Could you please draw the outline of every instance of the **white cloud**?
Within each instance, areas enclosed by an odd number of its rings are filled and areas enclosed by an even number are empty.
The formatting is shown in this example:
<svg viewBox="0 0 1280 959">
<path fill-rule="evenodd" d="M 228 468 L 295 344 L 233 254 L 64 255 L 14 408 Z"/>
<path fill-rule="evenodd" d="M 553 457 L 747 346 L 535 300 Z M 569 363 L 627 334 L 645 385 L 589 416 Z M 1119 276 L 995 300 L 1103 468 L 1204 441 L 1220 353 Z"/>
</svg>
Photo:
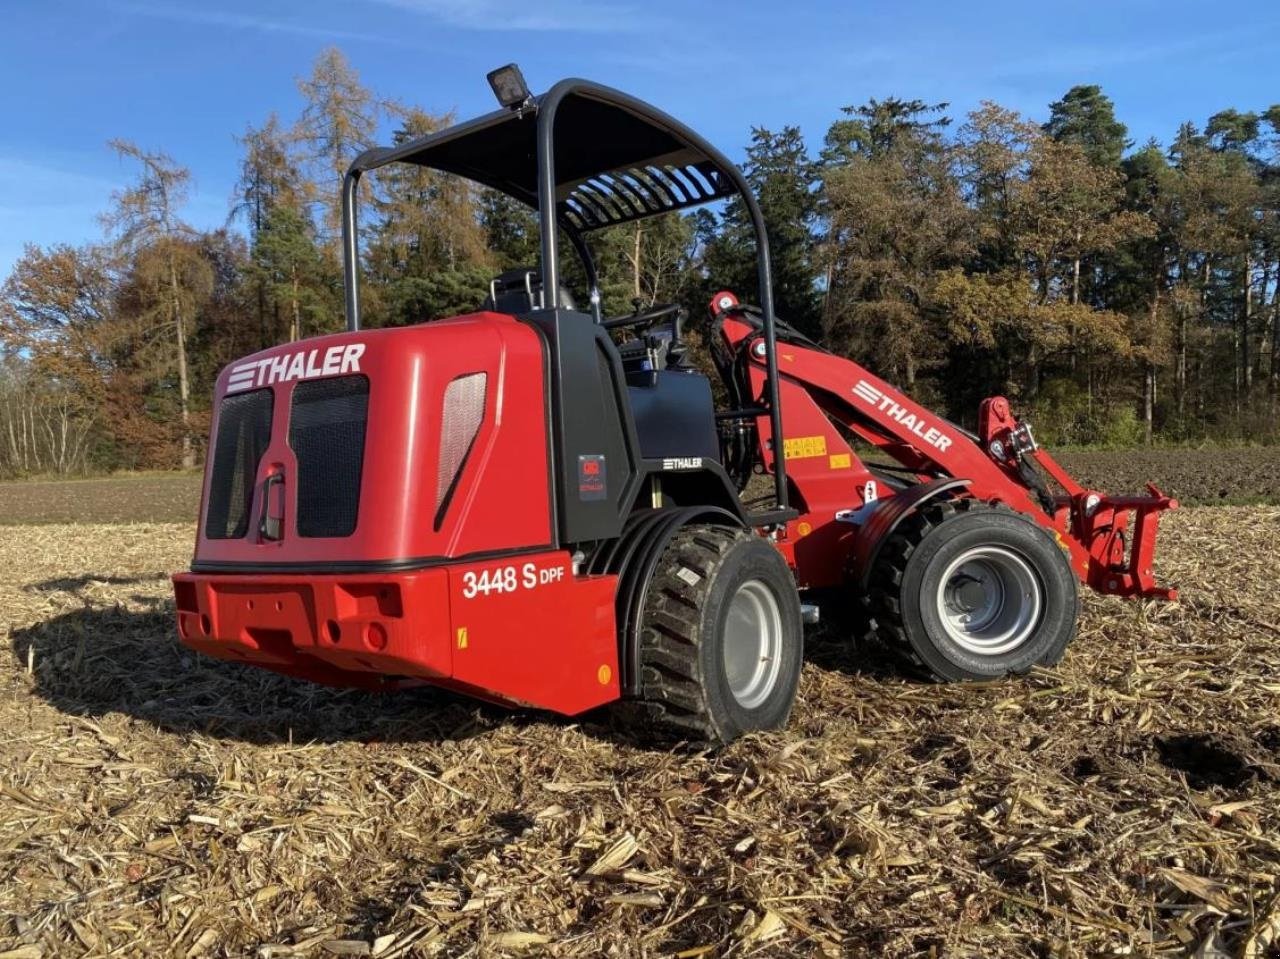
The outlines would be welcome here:
<svg viewBox="0 0 1280 959">
<path fill-rule="evenodd" d="M 103 206 L 109 198 L 113 184 L 105 178 L 68 169 L 60 164 L 17 156 L 0 156 L 0 216 L 13 217 L 21 213 L 41 212 L 68 209 L 80 209 L 91 202 Z"/>
<path fill-rule="evenodd" d="M 28 242 L 42 247 L 62 243 L 76 245 L 101 241 L 105 236 L 98 216 L 110 206 L 112 193 L 132 178 L 132 172 L 122 165 L 115 176 L 90 171 L 110 163 L 105 147 L 100 154 L 65 152 L 37 157 L 0 152 L 0 283 L 6 277 Z M 196 182 L 182 215 L 198 229 L 213 229 L 225 223 L 230 183 L 220 182 L 203 191 Z"/>
<path fill-rule="evenodd" d="M 96 218 L 98 212 L 105 207 L 113 185 L 104 178 L 71 170 L 56 162 L 13 155 L 0 155 L 0 283 L 6 277 L 27 243 L 46 245 L 61 242 L 80 243 L 99 238 L 101 234 Z"/>
<path fill-rule="evenodd" d="M 996 61 L 990 65 L 993 72 L 1014 75 L 1072 74 L 1078 76 L 1157 62 L 1186 58 L 1211 56 L 1225 49 L 1239 49 L 1239 44 L 1248 38 L 1239 31 L 1200 34 L 1194 38 L 1171 40 L 1166 42 L 1134 43 L 1120 42 L 1065 45 L 1035 57 Z"/>
<path fill-rule="evenodd" d="M 501 31 L 571 31 L 600 33 L 627 32 L 659 28 L 659 19 L 642 13 L 634 6 L 603 3 L 577 3 L 572 0 L 375 0 L 381 3 L 428 15 L 451 26 L 472 30 Z"/>
<path fill-rule="evenodd" d="M 270 34 L 283 34 L 330 41 L 354 41 L 420 49 L 425 47 L 403 37 L 332 28 L 269 18 L 254 15 L 192 7 L 175 7 L 144 3 L 125 2 L 112 4 L 113 9 L 125 13 L 182 23 L 213 26 Z"/>
</svg>

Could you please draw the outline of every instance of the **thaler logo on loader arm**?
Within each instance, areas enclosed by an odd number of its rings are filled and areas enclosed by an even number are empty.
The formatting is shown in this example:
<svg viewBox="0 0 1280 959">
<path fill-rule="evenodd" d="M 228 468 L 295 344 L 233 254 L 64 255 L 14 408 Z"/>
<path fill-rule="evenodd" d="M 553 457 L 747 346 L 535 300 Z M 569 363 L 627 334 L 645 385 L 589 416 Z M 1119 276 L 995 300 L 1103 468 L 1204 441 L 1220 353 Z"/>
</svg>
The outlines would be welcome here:
<svg viewBox="0 0 1280 959">
<path fill-rule="evenodd" d="M 227 386 L 228 393 L 284 382 L 360 372 L 360 359 L 366 348 L 361 342 L 334 346 L 324 350 L 318 348 L 293 352 L 239 364 L 231 368 Z"/>
<path fill-rule="evenodd" d="M 854 394 L 879 411 L 886 413 L 912 433 L 940 451 L 946 451 L 952 444 L 953 440 L 936 428 L 929 425 L 925 420 L 900 405 L 864 380 L 859 380 L 853 389 Z"/>
</svg>

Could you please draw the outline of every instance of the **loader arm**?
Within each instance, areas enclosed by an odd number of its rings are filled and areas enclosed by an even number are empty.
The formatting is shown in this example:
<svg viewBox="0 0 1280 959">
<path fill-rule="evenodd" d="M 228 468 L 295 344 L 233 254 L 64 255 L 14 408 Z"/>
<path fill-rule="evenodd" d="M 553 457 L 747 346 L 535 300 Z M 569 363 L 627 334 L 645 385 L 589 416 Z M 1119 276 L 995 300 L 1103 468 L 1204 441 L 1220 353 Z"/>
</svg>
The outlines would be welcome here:
<svg viewBox="0 0 1280 959">
<path fill-rule="evenodd" d="M 1174 600 L 1177 592 L 1155 584 L 1153 562 L 1159 513 L 1178 504 L 1151 485 L 1146 496 L 1112 496 L 1080 486 L 1034 439 L 1028 426 L 1015 419 L 1003 397 L 991 397 L 980 406 L 980 435 L 974 435 L 924 407 L 859 364 L 804 342 L 779 342 L 778 363 L 781 382 L 783 450 L 800 517 L 788 526 L 788 535 L 795 538 L 795 563 L 803 581 L 833 586 L 803 569 L 807 553 L 827 565 L 840 537 L 828 530 L 823 549 L 807 550 L 802 541 L 835 522 L 851 520 L 861 528 L 872 503 L 882 495 L 875 465 L 864 465 L 840 432 L 842 428 L 897 462 L 911 483 L 949 478 L 966 481 L 966 496 L 1015 509 L 1053 534 L 1081 582 L 1104 594 Z M 748 315 L 725 309 L 725 294 L 717 294 L 720 335 L 730 350 L 744 352 L 752 397 L 759 397 L 766 378 L 758 326 Z M 772 473 L 776 446 L 767 416 L 756 421 L 763 468 Z M 855 533 L 854 561 L 875 544 L 859 543 Z M 1044 474 L 1062 489 L 1051 493 Z"/>
</svg>

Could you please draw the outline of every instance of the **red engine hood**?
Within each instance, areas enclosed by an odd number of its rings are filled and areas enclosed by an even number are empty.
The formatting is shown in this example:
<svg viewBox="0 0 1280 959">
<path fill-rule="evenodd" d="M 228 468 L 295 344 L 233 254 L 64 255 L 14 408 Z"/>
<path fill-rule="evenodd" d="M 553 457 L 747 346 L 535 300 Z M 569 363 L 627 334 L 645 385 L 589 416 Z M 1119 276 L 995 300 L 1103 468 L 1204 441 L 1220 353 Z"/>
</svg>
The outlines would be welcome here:
<svg viewBox="0 0 1280 959">
<path fill-rule="evenodd" d="M 193 569 L 247 571 L 269 567 L 359 570 L 409 568 L 443 559 L 549 545 L 551 541 L 543 344 L 534 329 L 500 313 L 480 313 L 419 326 L 322 336 L 274 348 L 236 361 L 221 372 L 216 385 L 212 431 Z M 362 438 L 350 429 L 338 436 L 318 459 L 314 443 L 304 451 L 290 431 L 296 396 L 314 388 L 301 385 L 346 377 L 363 404 L 367 381 L 367 402 Z M 346 536 L 307 535 L 304 511 L 324 504 L 327 456 L 357 480 L 354 527 Z M 263 428 L 269 416 L 269 438 L 260 429 L 255 439 L 256 464 L 230 436 L 223 444 L 231 450 L 218 462 L 220 430 L 236 428 L 230 407 L 247 401 L 260 404 Z M 244 534 L 236 537 L 209 519 L 210 499 L 214 493 L 249 517 Z M 232 458 L 242 467 L 228 472 Z M 353 495 L 348 482 L 340 494 Z M 466 410 L 456 399 L 465 393 Z M 263 516 L 272 520 L 264 534 Z"/>
</svg>

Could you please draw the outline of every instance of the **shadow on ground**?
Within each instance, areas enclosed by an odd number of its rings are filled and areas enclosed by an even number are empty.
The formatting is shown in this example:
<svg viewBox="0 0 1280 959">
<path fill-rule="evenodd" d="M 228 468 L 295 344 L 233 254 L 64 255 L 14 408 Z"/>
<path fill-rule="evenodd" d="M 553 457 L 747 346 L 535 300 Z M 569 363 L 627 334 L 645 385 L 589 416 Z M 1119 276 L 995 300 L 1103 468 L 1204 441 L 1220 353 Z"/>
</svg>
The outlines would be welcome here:
<svg viewBox="0 0 1280 959">
<path fill-rule="evenodd" d="M 910 663 L 876 640 L 852 638 L 839 628 L 824 625 L 807 633 L 805 644 L 805 661 L 823 669 L 842 673 L 852 677 L 861 677 L 875 681 L 905 681 L 913 684 L 932 685 L 910 667 Z"/>
<path fill-rule="evenodd" d="M 811 591 L 808 601 L 817 602 L 821 611 L 821 623 L 805 630 L 805 660 L 820 668 L 872 680 L 923 681 L 923 677 L 913 669 L 909 661 L 869 635 L 872 631 L 871 622 L 866 612 L 850 603 L 840 591 Z"/>
<path fill-rule="evenodd" d="M 287 742 L 405 742 L 462 740 L 504 724 L 564 721 L 548 714 L 504 710 L 441 690 L 423 688 L 384 693 L 337 689 L 280 676 L 261 669 L 212 659 L 187 650 L 177 639 L 172 601 L 137 594 L 129 598 L 144 609 L 88 605 L 11 632 L 14 654 L 20 667 L 32 671 L 35 692 L 64 714 L 95 718 L 118 712 L 177 734 L 201 734 L 259 744 Z M 77 584 L 38 584 L 35 590 L 63 588 L 78 596 Z M 583 729 L 608 735 L 607 728 L 594 729 L 589 717 Z"/>
<path fill-rule="evenodd" d="M 104 606 L 85 595 L 93 587 L 72 580 L 39 584 L 33 589 L 62 589 L 85 605 L 10 633 L 18 668 L 30 668 L 33 691 L 63 714 L 93 719 L 119 713 L 178 736 L 198 735 L 259 745 L 287 743 L 453 743 L 511 728 L 576 726 L 588 737 L 649 752 L 667 752 L 675 744 L 650 737 L 618 711 L 608 709 L 572 719 L 535 711 L 508 711 L 442 690 L 423 688 L 384 693 L 335 689 L 201 656 L 185 648 L 177 641 L 172 601 L 156 595 L 130 595 L 131 606 Z M 1255 782 L 1280 781 L 1280 727 L 1272 724 L 1260 729 L 1255 740 L 1239 730 L 1171 729 L 1138 736 L 1081 753 L 1073 771 L 1079 778 L 1128 779 L 1143 767 L 1159 766 L 1192 789 L 1246 790 Z M 852 642 L 846 630 L 830 624 L 808 631 L 805 656 L 812 667 L 845 674 L 851 682 L 925 685 L 909 678 L 898 657 L 875 642 Z M 957 786 L 969 773 L 974 758 L 962 736 L 928 732 L 908 750 L 922 764 L 937 760 L 937 786 Z M 950 708 L 972 710 L 976 704 L 957 701 Z M 136 584 L 125 580 L 111 584 L 126 587 Z M 512 831 L 497 823 L 495 832 Z M 155 579 L 144 575 L 136 585 Z"/>
<path fill-rule="evenodd" d="M 24 592 L 41 594 L 50 593 L 69 593 L 86 602 L 85 591 L 90 586 L 134 586 L 168 579 L 168 574 L 161 572 L 127 576 L 109 575 L 83 575 L 71 577 L 56 577 L 23 586 Z"/>
<path fill-rule="evenodd" d="M 151 573 L 132 576 L 83 576 L 54 578 L 26 586 L 28 593 L 72 595 L 85 606 L 11 632 L 17 663 L 32 670 L 35 692 L 65 714 L 94 718 L 118 712 L 178 734 L 196 733 L 260 744 L 287 742 L 391 742 L 461 740 L 506 724 L 579 724 L 588 735 L 639 746 L 664 747 L 642 735 L 626 717 L 606 708 L 574 719 L 536 711 L 509 711 L 443 690 L 422 688 L 383 693 L 336 689 L 277 675 L 261 669 L 207 658 L 185 648 L 177 639 L 172 601 L 147 589 L 165 574 Z M 850 641 L 848 624 L 839 623 L 808 630 L 805 658 L 820 668 L 875 679 L 903 679 L 902 661 L 876 643 Z M 106 605 L 95 589 L 138 586 L 128 597 L 131 606 Z"/>
</svg>

